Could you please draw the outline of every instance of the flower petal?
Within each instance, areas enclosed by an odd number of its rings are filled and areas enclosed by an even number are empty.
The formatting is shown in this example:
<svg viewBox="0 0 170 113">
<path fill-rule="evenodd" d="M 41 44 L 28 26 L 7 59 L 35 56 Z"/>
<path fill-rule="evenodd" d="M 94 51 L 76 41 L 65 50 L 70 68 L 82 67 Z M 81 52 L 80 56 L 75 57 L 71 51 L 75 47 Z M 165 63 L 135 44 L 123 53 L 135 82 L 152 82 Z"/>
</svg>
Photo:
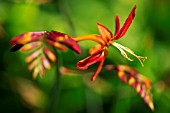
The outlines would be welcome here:
<svg viewBox="0 0 170 113">
<path fill-rule="evenodd" d="M 99 32 L 105 43 L 109 41 L 110 39 L 111 37 L 112 39 L 113 34 L 112 36 L 112 32 L 103 25 L 99 23 L 97 23 L 98 28 Z"/>
<path fill-rule="evenodd" d="M 120 20 L 118 16 L 116 16 L 115 19 L 116 28 L 115 29 L 115 35 L 119 32 L 120 28 Z"/>
<path fill-rule="evenodd" d="M 121 29 L 117 32 L 115 36 L 112 40 L 118 39 L 124 36 L 126 32 L 131 24 L 135 16 L 136 5 L 135 5 L 132 10 L 125 22 Z"/>
<path fill-rule="evenodd" d="M 99 65 L 97 69 L 93 75 L 92 77 L 92 81 L 94 81 L 100 72 L 102 68 L 103 64 L 105 60 L 105 57 L 102 57 L 102 58 Z"/>
<path fill-rule="evenodd" d="M 39 32 L 26 32 L 17 36 L 14 37 L 10 42 L 11 45 L 18 44 L 26 44 L 26 43 L 35 41 L 40 39 L 44 37 L 43 36 L 45 32 L 43 31 Z"/>
<path fill-rule="evenodd" d="M 102 38 L 101 36 L 94 34 L 89 34 L 91 35 L 81 36 L 74 38 L 73 39 L 77 42 L 85 40 L 91 40 L 96 42 L 102 45 L 105 45 L 105 43 Z"/>
<path fill-rule="evenodd" d="M 48 38 L 56 42 L 59 42 L 65 45 L 76 52 L 76 53 L 80 53 L 80 48 L 76 41 L 69 36 L 69 35 L 62 33 L 54 31 L 52 31 L 48 33 Z"/>
<path fill-rule="evenodd" d="M 49 40 L 47 38 L 46 42 L 52 46 L 63 51 L 64 52 L 68 51 L 67 50 L 67 48 L 63 45 L 58 42 L 53 42 L 55 41 Z"/>
<path fill-rule="evenodd" d="M 40 69 L 39 71 L 39 66 L 36 66 L 33 71 L 33 79 L 34 79 L 38 76 Z"/>
<path fill-rule="evenodd" d="M 87 67 L 93 64 L 102 60 L 104 56 L 105 55 L 101 53 L 103 53 L 103 50 L 100 50 L 90 56 L 82 60 L 77 63 L 77 68 L 80 69 L 84 69 L 82 70 L 89 68 Z"/>
<path fill-rule="evenodd" d="M 10 52 L 14 52 L 18 50 L 24 46 L 23 44 L 13 44 L 10 50 Z"/>
<path fill-rule="evenodd" d="M 28 63 L 32 61 L 34 59 L 40 55 L 41 51 L 40 49 L 39 49 L 35 51 L 30 54 L 30 55 L 26 57 L 25 62 L 29 62 Z"/>
<path fill-rule="evenodd" d="M 48 60 L 44 55 L 42 58 L 42 62 L 44 67 L 49 70 L 51 68 L 50 64 Z"/>
<path fill-rule="evenodd" d="M 30 64 L 29 63 L 28 70 L 32 71 L 30 70 L 32 70 L 36 67 L 39 62 L 38 59 L 33 60 Z"/>
<path fill-rule="evenodd" d="M 89 50 L 89 54 L 91 55 L 95 53 L 101 49 L 101 45 L 97 44 L 99 45 L 96 45 Z"/>
<path fill-rule="evenodd" d="M 56 61 L 56 57 L 54 53 L 49 49 L 48 49 L 45 45 L 43 49 L 47 57 L 53 62 L 55 62 Z"/>
<path fill-rule="evenodd" d="M 133 88 L 136 86 L 134 85 L 138 85 L 136 83 L 135 77 L 134 79 L 133 75 L 130 74 L 128 77 L 128 81 L 129 85 Z M 139 86 L 137 86 L 137 87 L 138 87 Z"/>
<path fill-rule="evenodd" d="M 25 52 L 33 49 L 41 45 L 43 43 L 39 41 L 37 41 L 35 42 L 29 43 L 23 46 L 20 50 L 21 52 Z"/>
<path fill-rule="evenodd" d="M 44 70 L 44 67 L 41 65 L 39 65 L 39 69 L 40 77 L 44 77 L 44 72 L 45 74 Z"/>
<path fill-rule="evenodd" d="M 118 76 L 124 84 L 125 83 L 126 83 L 127 80 L 126 75 L 124 71 L 117 71 Z"/>
</svg>

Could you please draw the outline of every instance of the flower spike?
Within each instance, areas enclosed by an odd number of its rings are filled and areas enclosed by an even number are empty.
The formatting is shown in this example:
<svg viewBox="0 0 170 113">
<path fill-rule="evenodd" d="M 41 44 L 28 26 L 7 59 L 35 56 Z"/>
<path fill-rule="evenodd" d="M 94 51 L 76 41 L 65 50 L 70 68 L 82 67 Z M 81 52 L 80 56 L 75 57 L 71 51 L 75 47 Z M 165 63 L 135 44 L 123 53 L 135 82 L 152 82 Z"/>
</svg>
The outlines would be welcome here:
<svg viewBox="0 0 170 113">
<path fill-rule="evenodd" d="M 56 60 L 56 57 L 54 53 L 48 48 L 47 48 L 46 44 L 48 44 L 53 47 L 59 49 L 63 51 L 66 51 L 67 47 L 66 49 L 65 45 L 71 49 L 78 53 L 80 53 L 80 48 L 76 41 L 72 39 L 69 35 L 62 33 L 54 31 L 46 32 L 48 31 L 41 31 L 39 32 L 26 32 L 13 38 L 10 42 L 10 43 L 12 46 L 11 50 L 12 52 L 16 51 L 20 49 L 21 52 L 26 52 L 32 50 L 33 52 L 29 55 L 26 57 L 25 61 L 28 63 L 30 63 L 28 67 L 29 70 L 33 70 L 33 78 L 36 78 L 39 73 L 42 78 L 44 75 L 44 70 L 47 69 L 49 70 L 51 68 L 49 60 L 53 62 L 57 61 Z"/>
<path fill-rule="evenodd" d="M 125 83 L 127 82 L 127 79 L 129 84 L 129 85 L 136 90 L 136 92 L 140 94 L 141 98 L 143 98 L 143 99 L 147 104 L 151 110 L 154 110 L 153 100 L 152 99 L 152 95 L 150 91 L 151 89 L 151 81 L 147 78 L 140 74 L 139 72 L 132 68 L 128 66 L 124 65 L 119 65 L 115 68 L 119 78 Z M 127 78 L 125 73 L 127 73 L 128 77 Z"/>
</svg>

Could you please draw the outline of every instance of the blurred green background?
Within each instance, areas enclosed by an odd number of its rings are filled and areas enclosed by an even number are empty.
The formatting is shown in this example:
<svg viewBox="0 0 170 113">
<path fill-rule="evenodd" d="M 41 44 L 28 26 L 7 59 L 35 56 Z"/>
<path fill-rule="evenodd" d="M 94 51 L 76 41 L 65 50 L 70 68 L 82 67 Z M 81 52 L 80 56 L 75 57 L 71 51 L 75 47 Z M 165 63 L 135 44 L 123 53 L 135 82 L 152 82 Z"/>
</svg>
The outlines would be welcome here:
<svg viewBox="0 0 170 113">
<path fill-rule="evenodd" d="M 9 52 L 10 48 L 9 41 L 15 36 L 27 31 L 35 31 L 54 30 L 70 34 L 73 37 L 82 35 L 98 33 L 96 22 L 100 22 L 110 29 L 114 34 L 115 26 L 114 19 L 116 14 L 120 16 L 121 24 L 122 25 L 135 4 L 137 5 L 136 16 L 133 22 L 125 36 L 117 42 L 132 49 L 139 55 L 149 57 L 144 63 L 145 65 L 143 68 L 137 59 L 133 62 L 128 61 L 122 57 L 119 51 L 114 48 L 109 48 L 109 54 L 104 65 L 113 64 L 125 64 L 134 67 L 147 77 L 152 80 L 152 91 L 155 108 L 154 113 L 170 113 L 170 52 L 169 54 L 170 46 L 169 47 L 170 39 L 170 1 L 168 0 L 0 0 L 0 113 L 65 113 L 145 113 L 152 113 L 141 97 L 132 89 L 127 84 L 123 84 L 118 78 L 114 71 L 107 71 L 103 69 L 96 81 L 92 82 L 89 79 L 97 67 L 97 64 L 90 66 L 88 70 L 77 72 L 79 73 L 63 74 L 60 78 L 59 86 L 54 85 L 56 69 L 55 63 L 52 63 L 52 69 L 46 72 L 44 79 L 39 77 L 35 80 L 32 79 L 32 73 L 27 70 L 28 63 L 27 65 L 24 60 L 27 54 L 18 52 L 13 53 Z M 88 50 L 97 43 L 89 41 L 79 42 L 82 49 L 82 54 L 78 55 L 69 50 L 67 53 L 60 53 L 58 60 L 66 67 L 76 71 L 76 63 L 80 60 L 88 56 Z M 56 88 L 58 92 L 54 92 Z"/>
</svg>

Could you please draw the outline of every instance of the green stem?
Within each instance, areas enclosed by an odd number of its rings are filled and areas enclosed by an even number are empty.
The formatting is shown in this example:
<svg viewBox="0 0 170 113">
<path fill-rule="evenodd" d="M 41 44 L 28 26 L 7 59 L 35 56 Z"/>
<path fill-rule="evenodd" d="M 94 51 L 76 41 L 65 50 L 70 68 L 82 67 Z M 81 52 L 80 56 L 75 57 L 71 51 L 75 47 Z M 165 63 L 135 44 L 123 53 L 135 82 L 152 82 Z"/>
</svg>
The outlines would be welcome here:
<svg viewBox="0 0 170 113">
<path fill-rule="evenodd" d="M 58 7 L 60 12 L 61 12 L 61 15 L 62 13 L 64 17 L 65 15 L 66 21 L 67 21 L 69 26 L 70 26 L 70 28 L 72 35 L 76 36 L 76 31 L 73 20 L 72 21 L 71 15 L 71 11 L 68 3 L 67 0 L 56 0 L 55 3 L 56 3 Z"/>
<path fill-rule="evenodd" d="M 48 107 L 45 112 L 46 113 L 53 113 L 54 109 L 54 106 L 59 104 L 60 89 L 60 77 L 61 75 L 59 69 L 61 65 L 61 58 L 57 50 L 55 49 L 57 59 L 56 64 L 56 75 L 54 81 L 54 83 L 52 87 L 51 94 L 50 102 Z"/>
</svg>

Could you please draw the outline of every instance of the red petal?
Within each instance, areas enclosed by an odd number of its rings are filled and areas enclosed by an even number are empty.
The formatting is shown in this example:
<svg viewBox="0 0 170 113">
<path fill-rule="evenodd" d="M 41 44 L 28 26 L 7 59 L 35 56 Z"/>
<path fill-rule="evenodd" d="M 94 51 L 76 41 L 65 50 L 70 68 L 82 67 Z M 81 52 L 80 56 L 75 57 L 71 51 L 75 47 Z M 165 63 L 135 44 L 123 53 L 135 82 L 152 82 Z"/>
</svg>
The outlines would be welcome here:
<svg viewBox="0 0 170 113">
<path fill-rule="evenodd" d="M 123 26 L 116 34 L 115 38 L 111 39 L 113 40 L 118 39 L 124 36 L 126 32 L 131 24 L 133 19 L 134 19 L 135 15 L 136 5 L 135 5 L 132 10 L 125 22 Z"/>
<path fill-rule="evenodd" d="M 104 56 L 104 54 L 102 54 L 103 52 L 104 51 L 100 50 L 90 56 L 82 60 L 77 63 L 77 68 L 80 69 L 87 69 L 88 67 L 89 66 L 93 64 L 102 60 Z"/>
<path fill-rule="evenodd" d="M 43 36 L 45 32 L 26 32 L 24 33 L 14 37 L 10 42 L 11 45 L 18 44 L 26 44 L 26 43 L 35 41 L 41 39 L 39 38 L 44 38 L 41 36 Z"/>
<path fill-rule="evenodd" d="M 116 16 L 115 19 L 116 28 L 115 31 L 115 36 L 117 34 L 120 29 L 120 20 L 118 16 Z"/>
<path fill-rule="evenodd" d="M 110 39 L 111 37 L 112 39 L 112 34 L 110 30 L 108 29 L 103 25 L 99 23 L 97 23 L 98 28 L 99 32 L 101 35 L 105 43 L 109 41 Z"/>
<path fill-rule="evenodd" d="M 66 47 L 58 42 L 53 42 L 55 41 L 49 40 L 47 38 L 46 42 L 52 46 L 65 52 L 67 49 Z"/>
<path fill-rule="evenodd" d="M 92 81 L 94 81 L 100 72 L 102 68 L 105 58 L 106 57 L 102 57 L 102 58 L 99 65 L 92 78 Z"/>
<path fill-rule="evenodd" d="M 59 42 L 65 45 L 71 49 L 78 53 L 80 53 L 80 48 L 76 41 L 72 39 L 69 35 L 62 33 L 54 31 L 52 31 L 48 33 L 48 38 L 56 42 Z"/>
</svg>

